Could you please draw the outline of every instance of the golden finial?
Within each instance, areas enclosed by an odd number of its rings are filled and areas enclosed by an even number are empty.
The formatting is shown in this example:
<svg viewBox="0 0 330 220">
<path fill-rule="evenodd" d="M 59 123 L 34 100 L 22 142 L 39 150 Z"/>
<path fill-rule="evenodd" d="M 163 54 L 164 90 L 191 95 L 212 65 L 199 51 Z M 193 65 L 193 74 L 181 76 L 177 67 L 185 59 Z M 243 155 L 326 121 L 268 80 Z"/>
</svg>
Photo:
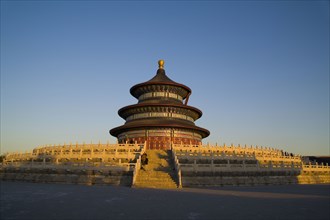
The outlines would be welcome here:
<svg viewBox="0 0 330 220">
<path fill-rule="evenodd" d="M 159 69 L 163 69 L 164 67 L 164 60 L 160 60 L 158 61 L 159 67 Z"/>
</svg>

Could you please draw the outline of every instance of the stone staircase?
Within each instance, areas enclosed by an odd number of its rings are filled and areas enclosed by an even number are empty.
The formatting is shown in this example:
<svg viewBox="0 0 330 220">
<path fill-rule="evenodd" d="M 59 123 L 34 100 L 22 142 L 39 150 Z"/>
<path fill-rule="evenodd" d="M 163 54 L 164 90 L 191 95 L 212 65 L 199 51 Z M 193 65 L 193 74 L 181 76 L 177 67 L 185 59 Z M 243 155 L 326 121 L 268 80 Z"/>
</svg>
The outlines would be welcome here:
<svg viewBox="0 0 330 220">
<path fill-rule="evenodd" d="M 148 165 L 142 166 L 137 176 L 135 183 L 132 187 L 151 188 L 178 188 L 177 181 L 177 176 L 176 172 L 174 168 L 174 162 L 172 158 L 171 151 L 169 150 L 147 150 L 148 161 Z"/>
</svg>

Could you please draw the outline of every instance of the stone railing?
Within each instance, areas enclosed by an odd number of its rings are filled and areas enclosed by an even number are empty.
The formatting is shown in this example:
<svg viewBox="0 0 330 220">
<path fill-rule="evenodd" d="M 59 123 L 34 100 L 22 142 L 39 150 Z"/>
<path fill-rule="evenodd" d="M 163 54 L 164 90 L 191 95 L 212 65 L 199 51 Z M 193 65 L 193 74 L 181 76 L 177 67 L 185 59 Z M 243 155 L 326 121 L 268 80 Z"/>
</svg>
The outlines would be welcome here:
<svg viewBox="0 0 330 220">
<path fill-rule="evenodd" d="M 229 146 L 191 145 L 174 144 L 172 148 L 173 152 L 174 158 L 178 158 L 178 163 L 182 171 L 206 172 L 207 171 L 217 172 L 226 171 L 276 171 L 295 172 L 299 171 L 308 172 L 329 172 L 330 168 L 328 165 L 310 165 L 303 164 L 302 157 L 298 155 L 288 154 L 284 154 L 283 151 L 271 148 L 253 147 Z"/>
<path fill-rule="evenodd" d="M 176 155 L 174 150 L 172 150 L 172 156 L 174 160 L 174 164 L 176 172 L 177 172 L 178 182 L 179 188 L 182 188 L 182 182 L 181 169 L 179 161 Z"/>
<path fill-rule="evenodd" d="M 32 152 L 22 153 L 12 153 L 6 154 L 3 162 L 3 166 L 11 166 L 16 167 L 20 166 L 37 167 L 52 167 L 56 166 L 77 167 L 97 167 L 100 169 L 118 166 L 125 167 L 133 167 L 141 154 L 145 149 L 144 144 L 91 144 L 73 145 L 69 145 L 49 146 L 36 148 Z"/>
<path fill-rule="evenodd" d="M 131 171 L 135 168 L 135 163 L 124 163 L 118 164 L 102 162 L 101 163 L 93 162 L 78 163 L 72 162 L 62 162 L 58 163 L 48 162 L 11 162 L 4 165 L 3 166 L 3 167 L 8 168 L 15 168 L 36 169 L 59 169 L 57 168 L 72 170 L 95 170 L 104 171 L 108 170 L 127 171 Z"/>
<path fill-rule="evenodd" d="M 134 185 L 138 174 L 141 168 L 141 156 L 145 153 L 146 149 L 146 143 L 143 148 L 142 148 L 139 156 L 136 162 L 133 172 L 132 185 Z"/>
<path fill-rule="evenodd" d="M 281 172 L 285 171 L 286 172 L 297 171 L 301 170 L 302 166 L 292 164 L 292 165 L 277 164 L 273 164 L 270 162 L 266 164 L 258 164 L 260 163 L 252 164 L 248 164 L 243 161 L 242 163 L 236 164 L 225 163 L 225 164 L 214 164 L 212 159 L 210 163 L 197 163 L 195 159 L 192 164 L 184 164 L 180 163 L 180 166 L 181 170 L 185 171 L 202 172 L 210 172 L 208 171 L 217 172 L 250 172 L 271 171 L 277 171 Z"/>
<path fill-rule="evenodd" d="M 306 173 L 319 173 L 321 172 L 330 174 L 330 167 L 327 162 L 324 166 L 323 162 L 322 164 L 317 164 L 319 163 L 314 164 L 308 163 L 310 164 L 304 164 L 302 167 L 303 171 Z"/>
<path fill-rule="evenodd" d="M 194 157 L 202 159 L 207 158 L 211 158 L 216 159 L 214 158 L 225 159 L 236 159 L 240 160 L 255 159 L 259 161 L 270 161 L 287 162 L 302 163 L 301 157 L 296 155 L 290 156 L 284 156 L 279 150 L 267 148 L 260 148 L 233 146 L 229 147 L 225 146 L 220 146 L 198 145 L 174 145 L 173 148 L 177 156 L 184 157 Z"/>
</svg>

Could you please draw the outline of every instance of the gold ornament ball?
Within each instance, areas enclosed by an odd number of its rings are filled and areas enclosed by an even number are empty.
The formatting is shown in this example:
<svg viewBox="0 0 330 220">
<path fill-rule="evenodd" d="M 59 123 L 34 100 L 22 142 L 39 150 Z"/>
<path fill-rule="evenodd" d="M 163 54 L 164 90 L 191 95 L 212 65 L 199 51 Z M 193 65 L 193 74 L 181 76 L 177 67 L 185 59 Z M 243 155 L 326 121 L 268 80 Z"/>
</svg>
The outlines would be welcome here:
<svg viewBox="0 0 330 220">
<path fill-rule="evenodd" d="M 158 62 L 160 70 L 161 69 L 163 69 L 164 65 L 164 60 L 159 60 Z"/>
</svg>

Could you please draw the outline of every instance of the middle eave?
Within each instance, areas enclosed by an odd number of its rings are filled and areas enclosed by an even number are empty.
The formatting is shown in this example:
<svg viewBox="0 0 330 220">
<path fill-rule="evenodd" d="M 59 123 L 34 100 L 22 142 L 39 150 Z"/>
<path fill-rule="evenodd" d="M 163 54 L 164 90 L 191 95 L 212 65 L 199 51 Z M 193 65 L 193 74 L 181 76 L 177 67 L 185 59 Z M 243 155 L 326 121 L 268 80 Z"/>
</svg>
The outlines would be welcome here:
<svg viewBox="0 0 330 220">
<path fill-rule="evenodd" d="M 191 106 L 180 104 L 169 104 L 151 103 L 139 103 L 137 104 L 126 106 L 118 110 L 118 112 L 119 116 L 126 120 L 126 118 L 133 114 L 137 113 L 141 113 L 135 111 L 140 108 L 144 111 L 140 111 L 142 112 L 146 112 L 142 109 L 145 108 L 154 108 L 154 109 L 158 107 L 163 108 L 176 108 L 181 109 L 187 111 L 191 111 L 191 115 L 194 119 L 195 120 L 199 119 L 202 115 L 202 111 L 197 108 Z"/>
</svg>

